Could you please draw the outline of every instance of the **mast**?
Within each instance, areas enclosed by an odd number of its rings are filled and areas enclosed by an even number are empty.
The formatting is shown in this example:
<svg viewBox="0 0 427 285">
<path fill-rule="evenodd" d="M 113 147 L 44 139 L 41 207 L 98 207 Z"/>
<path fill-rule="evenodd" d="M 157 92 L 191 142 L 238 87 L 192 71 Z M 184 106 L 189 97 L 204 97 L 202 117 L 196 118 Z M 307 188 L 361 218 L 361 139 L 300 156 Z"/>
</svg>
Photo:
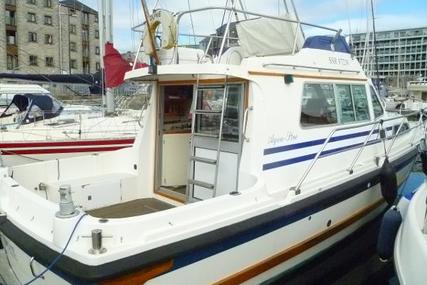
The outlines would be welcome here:
<svg viewBox="0 0 427 285">
<path fill-rule="evenodd" d="M 378 63 L 377 51 L 376 42 L 376 35 L 375 20 L 374 7 L 373 0 L 371 0 L 371 11 L 372 15 L 373 31 L 373 43 L 374 57 L 376 69 L 377 81 L 376 85 L 377 89 L 378 93 L 380 89 L 379 64 Z"/>
<path fill-rule="evenodd" d="M 98 19 L 99 29 L 99 36 L 101 56 L 102 78 L 105 79 L 104 69 L 105 65 L 104 64 L 103 56 L 105 55 L 105 43 L 109 42 L 113 43 L 113 17 L 112 0 L 98 0 L 99 15 Z M 106 114 L 112 114 L 115 112 L 114 99 L 114 93 L 112 88 L 106 88 L 106 96 L 103 96 L 103 104 L 106 105 Z"/>
<path fill-rule="evenodd" d="M 153 56 L 157 65 L 161 64 L 157 53 L 156 46 L 154 40 L 154 36 L 151 29 L 151 25 L 149 15 L 149 11 L 147 6 L 145 0 L 141 0 L 141 2 L 143 9 L 144 15 L 147 25 L 147 31 L 149 35 L 150 39 L 150 44 L 153 51 Z"/>
</svg>

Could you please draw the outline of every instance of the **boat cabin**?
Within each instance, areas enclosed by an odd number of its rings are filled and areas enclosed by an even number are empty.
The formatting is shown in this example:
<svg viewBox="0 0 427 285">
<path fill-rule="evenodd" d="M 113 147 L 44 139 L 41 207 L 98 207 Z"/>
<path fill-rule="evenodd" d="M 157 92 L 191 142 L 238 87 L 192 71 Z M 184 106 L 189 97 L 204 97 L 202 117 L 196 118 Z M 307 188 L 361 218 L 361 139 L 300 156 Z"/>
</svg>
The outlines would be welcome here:
<svg viewBox="0 0 427 285">
<path fill-rule="evenodd" d="M 23 94 L 15 94 L 9 103 L 2 112 L 0 116 L 0 121 L 3 121 L 2 124 L 5 125 L 3 118 L 8 118 L 6 124 L 9 123 L 21 125 L 52 118 L 59 116 L 63 108 L 58 101 L 49 94 L 34 94 L 27 93 Z"/>
</svg>

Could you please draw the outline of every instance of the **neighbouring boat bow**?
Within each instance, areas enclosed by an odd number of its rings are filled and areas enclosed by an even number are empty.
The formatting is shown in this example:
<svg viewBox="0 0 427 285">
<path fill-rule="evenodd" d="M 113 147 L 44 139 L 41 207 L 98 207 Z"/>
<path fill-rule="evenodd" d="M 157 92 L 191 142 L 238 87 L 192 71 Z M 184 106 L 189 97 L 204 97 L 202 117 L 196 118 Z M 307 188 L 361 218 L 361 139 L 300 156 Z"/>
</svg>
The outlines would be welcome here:
<svg viewBox="0 0 427 285">
<path fill-rule="evenodd" d="M 418 285 L 425 284 L 425 280 L 427 279 L 427 274 L 423 265 L 427 264 L 427 186 L 424 182 L 418 189 L 415 194 L 411 199 L 408 207 L 404 214 L 404 218 L 396 237 L 394 255 L 394 261 L 397 274 L 401 285 Z"/>
</svg>

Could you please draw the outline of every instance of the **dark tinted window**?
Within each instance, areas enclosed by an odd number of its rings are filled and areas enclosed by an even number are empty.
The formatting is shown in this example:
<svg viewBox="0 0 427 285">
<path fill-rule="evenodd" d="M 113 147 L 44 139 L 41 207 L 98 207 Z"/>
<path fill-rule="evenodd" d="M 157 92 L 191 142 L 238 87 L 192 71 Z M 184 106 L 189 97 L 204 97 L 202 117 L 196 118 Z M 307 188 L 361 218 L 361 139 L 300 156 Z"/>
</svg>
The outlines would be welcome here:
<svg viewBox="0 0 427 285">
<path fill-rule="evenodd" d="M 322 125 L 333 124 L 337 123 L 337 114 L 333 84 L 306 84 L 304 87 L 301 114 L 301 123 L 304 125 Z"/>
</svg>

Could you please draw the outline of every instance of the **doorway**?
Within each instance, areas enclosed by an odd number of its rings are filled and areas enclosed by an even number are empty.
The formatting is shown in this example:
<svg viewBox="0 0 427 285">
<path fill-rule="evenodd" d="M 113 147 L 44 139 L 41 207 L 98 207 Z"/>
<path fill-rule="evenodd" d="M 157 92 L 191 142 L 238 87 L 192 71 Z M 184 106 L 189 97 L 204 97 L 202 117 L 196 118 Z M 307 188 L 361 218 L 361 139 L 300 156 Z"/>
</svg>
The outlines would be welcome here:
<svg viewBox="0 0 427 285">
<path fill-rule="evenodd" d="M 159 102 L 158 135 L 157 142 L 156 192 L 182 202 L 190 200 L 194 201 L 207 199 L 234 191 L 237 187 L 238 167 L 242 139 L 243 104 L 244 84 L 215 85 L 211 84 L 207 85 L 200 84 L 197 89 L 194 85 L 169 85 L 160 87 Z M 218 185 L 214 191 L 195 185 L 188 185 L 188 180 L 196 180 Z M 209 165 L 193 159 L 195 157 L 203 158 L 212 160 L 218 157 L 218 165 Z M 221 112 L 215 112 L 222 109 L 222 100 L 226 92 L 227 98 L 225 105 L 224 116 L 221 120 Z M 193 118 L 193 109 L 209 111 L 202 114 L 198 114 Z M 223 122 L 222 135 L 219 137 L 220 123 Z M 194 94 L 197 94 L 197 102 L 194 102 Z M 195 134 L 206 134 L 199 137 Z M 194 119 L 194 127 L 191 125 Z"/>
</svg>

